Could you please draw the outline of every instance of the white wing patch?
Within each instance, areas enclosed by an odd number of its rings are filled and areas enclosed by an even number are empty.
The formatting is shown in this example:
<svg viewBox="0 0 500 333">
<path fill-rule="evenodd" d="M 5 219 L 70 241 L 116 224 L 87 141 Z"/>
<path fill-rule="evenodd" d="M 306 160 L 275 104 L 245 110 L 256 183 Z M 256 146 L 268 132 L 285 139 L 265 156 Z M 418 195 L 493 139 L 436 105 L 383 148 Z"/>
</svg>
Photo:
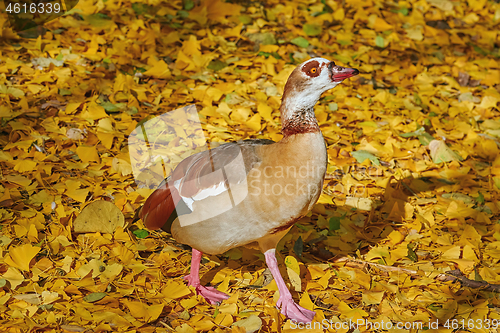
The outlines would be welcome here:
<svg viewBox="0 0 500 333">
<path fill-rule="evenodd" d="M 210 196 L 216 196 L 228 190 L 224 182 L 222 182 L 218 184 L 208 188 L 206 188 L 197 193 L 196 195 L 191 198 L 196 201 L 202 200 Z"/>
<path fill-rule="evenodd" d="M 208 188 L 203 189 L 195 195 L 191 197 L 186 197 L 181 195 L 181 198 L 191 211 L 193 211 L 193 203 L 196 201 L 200 201 L 210 196 L 216 196 L 228 190 L 224 182 L 218 184 Z M 179 185 L 184 178 L 184 177 L 174 182 L 174 186 L 180 194 Z"/>
<path fill-rule="evenodd" d="M 211 165 L 196 166 L 191 170 L 189 166 L 184 177 L 176 180 L 173 185 L 177 190 L 182 200 L 191 211 L 191 213 L 179 215 L 179 222 L 181 226 L 193 224 L 214 217 L 227 211 L 233 208 L 245 199 L 248 195 L 247 176 L 247 172 L 241 150 L 240 150 L 237 155 L 230 161 L 211 172 L 200 177 L 200 171 L 207 171 L 202 168 L 207 168 Z M 216 197 L 216 200 L 209 200 L 208 197 Z M 237 186 L 237 190 L 233 190 L 232 186 Z M 196 193 L 190 197 L 185 197 L 193 193 Z M 195 178 L 193 172 L 197 173 Z M 197 205 L 193 205 L 196 201 Z"/>
</svg>

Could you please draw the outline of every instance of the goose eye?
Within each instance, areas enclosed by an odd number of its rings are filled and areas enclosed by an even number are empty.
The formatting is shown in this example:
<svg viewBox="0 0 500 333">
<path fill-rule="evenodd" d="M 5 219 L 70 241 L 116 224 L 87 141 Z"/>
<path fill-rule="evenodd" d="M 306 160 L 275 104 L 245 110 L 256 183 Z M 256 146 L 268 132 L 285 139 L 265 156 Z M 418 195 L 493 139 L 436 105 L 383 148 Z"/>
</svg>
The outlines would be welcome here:
<svg viewBox="0 0 500 333">
<path fill-rule="evenodd" d="M 313 74 L 315 74 L 317 70 L 316 68 L 313 68 L 309 71 Z"/>
</svg>

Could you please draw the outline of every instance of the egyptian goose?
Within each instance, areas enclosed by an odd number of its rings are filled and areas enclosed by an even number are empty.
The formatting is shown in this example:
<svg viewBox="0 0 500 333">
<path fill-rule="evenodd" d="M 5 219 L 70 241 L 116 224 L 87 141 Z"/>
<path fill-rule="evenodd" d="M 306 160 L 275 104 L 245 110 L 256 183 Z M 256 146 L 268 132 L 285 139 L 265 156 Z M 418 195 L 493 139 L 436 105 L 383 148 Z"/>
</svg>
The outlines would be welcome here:
<svg viewBox="0 0 500 333">
<path fill-rule="evenodd" d="M 184 279 L 212 305 L 230 297 L 214 288 L 200 285 L 199 269 L 202 253 L 219 254 L 235 247 L 256 243 L 264 254 L 268 266 L 276 282 L 280 295 L 277 305 L 285 316 L 297 322 L 310 323 L 316 313 L 296 304 L 280 273 L 275 255 L 275 246 L 292 226 L 313 207 L 321 193 L 323 181 L 327 166 L 327 153 L 323 137 L 314 114 L 314 107 L 323 92 L 335 87 L 345 79 L 358 74 L 358 70 L 339 66 L 323 58 L 313 58 L 296 67 L 286 83 L 280 108 L 283 139 L 278 142 L 260 139 L 231 142 L 191 156 L 180 162 L 172 173 L 146 201 L 139 215 L 147 228 L 169 230 L 175 240 L 192 246 L 191 272 Z"/>
</svg>

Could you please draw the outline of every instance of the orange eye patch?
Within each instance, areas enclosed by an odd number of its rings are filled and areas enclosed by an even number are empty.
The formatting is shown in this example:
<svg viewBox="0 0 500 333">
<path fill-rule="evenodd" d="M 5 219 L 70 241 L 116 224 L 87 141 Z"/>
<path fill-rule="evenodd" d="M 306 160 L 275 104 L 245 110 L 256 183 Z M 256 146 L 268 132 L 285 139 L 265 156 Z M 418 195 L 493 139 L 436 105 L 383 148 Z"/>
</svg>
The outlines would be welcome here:
<svg viewBox="0 0 500 333">
<path fill-rule="evenodd" d="M 320 64 L 318 61 L 314 60 L 311 60 L 307 62 L 302 66 L 302 72 L 306 75 L 310 77 L 316 77 L 320 74 L 321 70 Z"/>
</svg>

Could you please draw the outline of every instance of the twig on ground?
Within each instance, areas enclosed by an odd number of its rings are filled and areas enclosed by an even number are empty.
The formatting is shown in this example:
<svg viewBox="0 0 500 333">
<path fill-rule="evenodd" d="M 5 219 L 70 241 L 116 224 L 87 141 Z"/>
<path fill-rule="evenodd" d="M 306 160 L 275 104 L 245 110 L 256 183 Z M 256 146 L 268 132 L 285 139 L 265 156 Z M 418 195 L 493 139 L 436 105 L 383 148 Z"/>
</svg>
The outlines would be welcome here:
<svg viewBox="0 0 500 333">
<path fill-rule="evenodd" d="M 468 278 L 458 269 L 454 270 L 451 270 L 444 273 L 437 274 L 434 278 L 439 281 L 444 282 L 450 281 L 455 282 L 460 282 L 462 286 L 475 289 L 480 289 L 484 291 L 496 292 L 500 292 L 500 284 L 494 284 L 483 281 L 476 281 Z M 410 275 L 416 276 L 420 276 L 417 270 L 413 270 L 399 267 L 383 265 L 352 258 L 343 257 L 333 261 L 336 263 L 340 263 L 345 262 L 347 266 L 351 267 L 362 268 L 366 267 L 368 265 L 389 272 L 399 272 Z"/>
</svg>

